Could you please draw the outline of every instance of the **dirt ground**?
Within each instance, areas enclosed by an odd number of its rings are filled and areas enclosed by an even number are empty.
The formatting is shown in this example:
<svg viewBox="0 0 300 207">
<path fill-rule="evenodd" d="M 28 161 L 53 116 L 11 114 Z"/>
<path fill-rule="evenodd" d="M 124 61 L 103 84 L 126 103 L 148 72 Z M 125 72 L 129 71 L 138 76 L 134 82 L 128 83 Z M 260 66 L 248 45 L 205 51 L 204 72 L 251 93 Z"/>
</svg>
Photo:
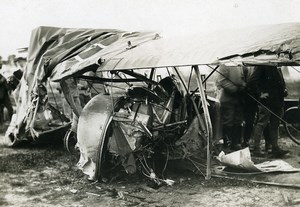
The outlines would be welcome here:
<svg viewBox="0 0 300 207">
<path fill-rule="evenodd" d="M 175 181 L 174 186 L 162 186 L 156 189 L 147 185 L 149 182 L 146 178 L 138 175 L 132 176 L 122 175 L 106 183 L 92 182 L 87 180 L 81 171 L 76 168 L 77 158 L 65 151 L 61 143 L 50 145 L 45 145 L 27 144 L 14 149 L 3 146 L 3 129 L 0 138 L 0 206 L 14 206 L 18 207 L 39 206 L 51 207 L 52 206 L 92 206 L 214 206 L 219 207 L 230 206 L 247 206 L 251 207 L 258 206 L 300 206 L 288 201 L 300 199 L 300 189 L 279 187 L 257 184 L 254 183 L 213 177 L 211 180 L 205 180 L 200 174 L 184 171 L 171 171 L 166 173 L 166 177 Z"/>
</svg>

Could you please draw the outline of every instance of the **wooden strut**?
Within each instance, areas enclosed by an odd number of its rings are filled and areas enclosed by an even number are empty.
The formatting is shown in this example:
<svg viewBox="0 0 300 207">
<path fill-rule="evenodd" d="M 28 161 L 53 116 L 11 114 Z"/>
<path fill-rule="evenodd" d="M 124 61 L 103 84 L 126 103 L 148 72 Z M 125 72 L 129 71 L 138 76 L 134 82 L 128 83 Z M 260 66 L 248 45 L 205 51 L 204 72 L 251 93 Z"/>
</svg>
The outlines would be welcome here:
<svg viewBox="0 0 300 207">
<path fill-rule="evenodd" d="M 191 98 L 191 100 L 195 109 L 196 114 L 199 122 L 200 127 L 202 131 L 206 137 L 207 143 L 207 164 L 206 175 L 205 179 L 207 179 L 207 180 L 211 178 L 211 151 L 210 153 L 211 138 L 213 134 L 212 131 L 212 126 L 210 116 L 209 117 L 208 105 L 205 94 L 203 85 L 202 84 L 201 76 L 199 70 L 198 66 L 192 66 L 196 73 L 197 80 L 198 86 L 200 92 L 201 100 L 203 107 L 205 119 L 205 124 L 203 121 L 200 115 L 199 111 L 193 98 Z M 175 71 L 179 77 L 187 92 L 189 94 L 188 88 L 187 87 L 179 71 L 176 67 L 173 67 Z M 202 127 L 205 126 L 205 128 Z"/>
<path fill-rule="evenodd" d="M 202 105 L 204 113 L 205 121 L 207 132 L 206 136 L 207 140 L 207 162 L 206 175 L 205 179 L 207 179 L 207 180 L 211 178 L 211 153 L 210 151 L 211 139 L 213 135 L 213 133 L 211 121 L 208 108 L 208 104 L 206 98 L 205 91 L 204 93 L 204 88 L 202 83 L 200 71 L 198 66 L 196 65 L 194 66 L 192 66 L 195 71 L 196 75 L 196 77 L 200 94 Z"/>
<path fill-rule="evenodd" d="M 200 124 L 200 127 L 206 137 L 207 143 L 207 152 L 206 150 L 207 156 L 207 160 L 206 175 L 205 179 L 208 180 L 211 178 L 211 151 L 210 153 L 211 138 L 213 134 L 212 131 L 212 126 L 210 116 L 209 117 L 208 104 L 206 98 L 202 81 L 200 76 L 201 76 L 198 65 L 191 66 L 195 71 L 199 90 L 204 113 L 205 123 L 203 123 L 203 121 L 200 116 L 200 114 L 196 105 L 195 101 L 191 98 L 191 100 L 195 109 L 198 120 Z M 189 95 L 189 92 L 187 87 L 184 81 L 176 67 L 173 67 L 175 71 L 179 77 L 187 92 Z M 202 127 L 205 126 L 205 129 Z"/>
</svg>

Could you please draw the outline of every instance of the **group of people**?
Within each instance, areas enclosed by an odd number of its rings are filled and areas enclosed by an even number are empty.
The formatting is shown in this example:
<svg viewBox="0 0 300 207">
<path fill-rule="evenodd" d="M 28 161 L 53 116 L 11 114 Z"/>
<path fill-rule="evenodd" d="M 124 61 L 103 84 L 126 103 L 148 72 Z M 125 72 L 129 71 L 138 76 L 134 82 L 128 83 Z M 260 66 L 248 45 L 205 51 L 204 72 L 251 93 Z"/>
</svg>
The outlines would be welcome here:
<svg viewBox="0 0 300 207">
<path fill-rule="evenodd" d="M 25 67 L 26 59 L 21 57 L 17 58 L 16 59 L 15 55 L 10 55 L 7 61 L 3 61 L 1 55 L 0 58 L 0 121 L 1 127 L 5 119 L 4 107 L 5 108 L 6 108 L 8 116 L 8 120 L 10 120 L 13 114 L 13 108 L 12 103 L 10 97 L 10 93 L 17 87 L 22 76 L 24 67 Z"/>
<path fill-rule="evenodd" d="M 13 108 L 10 100 L 9 93 L 9 88 L 8 83 L 6 79 L 3 75 L 4 74 L 0 73 L 0 124 L 2 125 L 4 121 L 4 106 L 7 110 L 9 119 L 10 119 L 13 113 Z M 2 58 L 1 56 L 0 58 L 0 72 L 2 72 L 3 63 Z"/>
<path fill-rule="evenodd" d="M 250 147 L 254 155 L 259 156 L 263 156 L 268 152 L 274 157 L 281 157 L 289 152 L 280 148 L 278 144 L 280 119 L 282 118 L 284 111 L 284 99 L 287 95 L 287 91 L 281 68 L 274 66 L 256 66 L 252 67 L 240 66 L 227 66 L 221 65 L 218 70 L 216 81 L 216 85 L 218 89 L 218 97 L 220 102 L 223 138 L 223 144 L 225 148 L 230 147 L 231 150 L 238 150 L 246 147 Z M 265 137 L 265 154 L 261 148 L 261 137 Z M 252 138 L 254 146 L 249 146 L 249 142 Z"/>
</svg>

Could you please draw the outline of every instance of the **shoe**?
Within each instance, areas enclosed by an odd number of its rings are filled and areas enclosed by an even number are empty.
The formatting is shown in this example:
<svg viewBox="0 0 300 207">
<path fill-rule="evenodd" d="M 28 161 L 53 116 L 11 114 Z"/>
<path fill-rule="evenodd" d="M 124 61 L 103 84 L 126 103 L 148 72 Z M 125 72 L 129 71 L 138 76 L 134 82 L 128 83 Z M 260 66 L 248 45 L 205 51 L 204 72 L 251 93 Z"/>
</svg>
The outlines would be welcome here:
<svg viewBox="0 0 300 207">
<path fill-rule="evenodd" d="M 271 153 L 272 151 L 272 145 L 270 144 L 266 144 L 265 147 L 265 152 L 267 153 Z"/>
<path fill-rule="evenodd" d="M 263 157 L 266 155 L 259 149 L 254 149 L 252 152 L 253 156 L 258 157 Z"/>
<path fill-rule="evenodd" d="M 223 138 L 223 148 L 228 148 L 228 145 L 227 138 Z"/>
<path fill-rule="evenodd" d="M 271 153 L 271 156 L 275 158 L 281 158 L 285 155 L 289 153 L 289 150 L 275 149 L 277 150 L 273 150 Z"/>
</svg>

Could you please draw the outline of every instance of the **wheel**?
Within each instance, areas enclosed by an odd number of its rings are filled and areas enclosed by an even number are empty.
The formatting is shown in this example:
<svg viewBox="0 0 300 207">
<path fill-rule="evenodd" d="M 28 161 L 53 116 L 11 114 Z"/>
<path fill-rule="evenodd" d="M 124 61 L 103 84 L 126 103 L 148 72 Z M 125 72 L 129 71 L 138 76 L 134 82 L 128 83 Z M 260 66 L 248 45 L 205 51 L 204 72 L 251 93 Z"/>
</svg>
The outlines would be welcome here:
<svg viewBox="0 0 300 207">
<path fill-rule="evenodd" d="M 299 108 L 295 106 L 295 107 L 288 108 L 285 112 L 284 116 L 284 120 L 286 121 L 284 124 L 286 131 L 288 135 L 291 139 L 293 141 L 297 144 L 300 145 L 300 112 Z"/>
<path fill-rule="evenodd" d="M 69 129 L 66 133 L 64 137 L 64 141 L 63 139 L 65 149 L 71 154 L 75 154 L 77 150 L 75 148 L 77 142 L 76 133 L 73 132 Z"/>
<path fill-rule="evenodd" d="M 110 153 L 108 148 L 109 142 L 113 135 L 113 123 L 110 123 L 105 136 L 104 141 L 103 147 L 98 149 L 97 162 L 98 164 L 96 176 L 97 180 L 101 181 L 102 182 L 106 182 L 112 178 L 113 177 L 112 172 L 117 169 L 121 166 L 121 161 L 120 156 L 115 156 L 111 153 Z"/>
</svg>

